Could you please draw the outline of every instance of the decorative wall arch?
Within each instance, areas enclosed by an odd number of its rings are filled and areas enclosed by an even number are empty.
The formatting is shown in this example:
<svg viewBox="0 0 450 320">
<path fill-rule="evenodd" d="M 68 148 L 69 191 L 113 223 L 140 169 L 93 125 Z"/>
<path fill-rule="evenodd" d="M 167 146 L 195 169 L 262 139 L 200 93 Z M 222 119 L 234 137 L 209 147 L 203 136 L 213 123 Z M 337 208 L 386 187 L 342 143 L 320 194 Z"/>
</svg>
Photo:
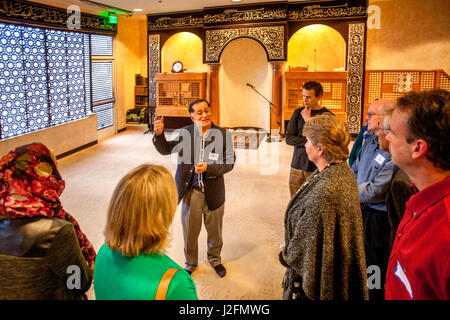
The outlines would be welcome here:
<svg viewBox="0 0 450 320">
<path fill-rule="evenodd" d="M 268 61 L 278 61 L 286 59 L 285 36 L 285 26 L 268 26 L 266 27 L 254 27 L 242 28 L 228 29 L 206 30 L 205 35 L 206 40 L 205 45 L 205 63 L 219 63 L 221 54 L 226 45 L 232 41 L 239 38 L 248 38 L 253 39 L 260 43 L 267 53 Z"/>
<path fill-rule="evenodd" d="M 178 60 L 183 62 L 183 67 L 189 70 L 196 70 L 199 72 L 206 72 L 206 65 L 204 65 L 202 57 L 203 53 L 203 39 L 194 33 L 182 30 L 171 35 L 161 46 L 161 72 L 170 72 L 173 62 Z M 185 50 L 185 48 L 189 48 L 189 50 Z"/>
<path fill-rule="evenodd" d="M 287 46 L 287 66 L 309 66 L 309 71 L 325 71 L 330 72 L 338 68 L 345 68 L 346 64 L 346 60 L 347 44 L 345 39 L 340 32 L 331 26 L 320 23 L 314 23 L 302 27 L 290 35 Z"/>
<path fill-rule="evenodd" d="M 279 66 L 279 62 L 287 62 L 287 39 L 299 29 L 310 24 L 324 24 L 330 26 L 341 34 L 347 44 L 346 49 L 346 69 L 348 74 L 346 100 L 347 121 L 350 127 L 350 133 L 357 135 L 361 124 L 363 87 L 364 78 L 366 30 L 365 25 L 367 18 L 368 0 L 332 0 L 328 1 L 318 0 L 291 2 L 283 1 L 268 3 L 260 3 L 219 7 L 208 7 L 201 10 L 147 15 L 147 23 L 149 35 L 149 82 L 160 65 L 160 53 L 150 48 L 161 47 L 165 41 L 176 31 L 192 29 L 204 40 L 203 61 L 210 68 L 211 93 L 216 90 L 220 60 L 222 51 L 228 43 L 235 39 L 244 37 L 251 38 L 259 42 L 266 51 L 268 59 L 272 64 L 274 72 L 274 79 L 282 78 L 282 70 Z M 274 87 L 273 96 L 281 95 L 281 81 L 276 80 Z M 151 90 L 152 84 L 149 89 L 150 105 L 154 104 L 154 94 Z"/>
<path fill-rule="evenodd" d="M 348 24 L 346 21 L 334 20 L 316 20 L 312 21 L 295 21 L 290 23 L 289 25 L 288 42 L 292 36 L 299 30 L 310 25 L 316 24 L 320 24 L 325 25 L 335 30 L 343 37 L 344 41 L 348 41 Z"/>
</svg>

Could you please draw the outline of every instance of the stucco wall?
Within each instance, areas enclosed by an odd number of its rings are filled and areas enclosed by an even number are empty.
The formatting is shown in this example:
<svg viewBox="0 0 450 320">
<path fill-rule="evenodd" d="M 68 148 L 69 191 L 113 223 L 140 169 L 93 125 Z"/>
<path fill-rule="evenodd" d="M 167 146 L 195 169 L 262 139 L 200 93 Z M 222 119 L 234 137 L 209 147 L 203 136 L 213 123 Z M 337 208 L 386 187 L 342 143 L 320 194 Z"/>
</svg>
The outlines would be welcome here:
<svg viewBox="0 0 450 320">
<path fill-rule="evenodd" d="M 221 55 L 220 79 L 219 88 L 221 115 L 220 113 L 221 125 L 227 127 L 248 126 L 269 129 L 269 104 L 245 83 L 250 83 L 263 95 L 268 99 L 271 100 L 272 75 L 270 65 L 267 60 L 267 55 L 261 44 L 254 40 L 246 38 L 243 38 L 234 40 L 226 46 Z"/>
<path fill-rule="evenodd" d="M 147 78 L 147 35 L 146 16 L 140 16 L 130 17 L 118 16 L 118 32 L 115 38 L 115 86 L 117 117 L 117 129 L 119 130 L 126 127 L 126 111 L 134 107 L 135 101 L 134 93 L 135 83 L 135 74 L 140 74 Z"/>
<path fill-rule="evenodd" d="M 40 130 L 16 137 L 11 138 L 0 141 L 0 157 L 6 154 L 13 149 L 19 146 L 35 142 L 40 142 L 44 144 L 48 147 L 53 150 L 54 154 L 57 156 L 90 143 L 97 142 L 97 118 L 95 114 L 93 116 L 67 123 Z"/>
<path fill-rule="evenodd" d="M 448 74 L 450 70 L 450 26 L 448 14 L 450 10 L 450 1 L 444 0 L 370 0 L 368 5 L 377 5 L 380 9 L 381 29 L 367 29 L 367 44 L 366 69 L 444 69 Z"/>
<path fill-rule="evenodd" d="M 346 56 L 346 44 L 344 39 L 339 32 L 329 26 L 318 24 L 314 24 L 303 28 L 294 33 L 288 43 L 288 49 L 287 70 L 291 67 L 308 67 L 308 71 L 332 71 L 339 68 L 345 68 Z"/>
<path fill-rule="evenodd" d="M 172 64 L 176 61 L 181 61 L 183 64 L 183 68 L 188 71 L 197 72 L 207 72 L 207 65 L 203 64 L 202 59 L 203 42 L 197 35 L 187 32 L 179 32 L 170 37 L 163 45 L 161 53 L 161 71 L 171 73 Z"/>
</svg>

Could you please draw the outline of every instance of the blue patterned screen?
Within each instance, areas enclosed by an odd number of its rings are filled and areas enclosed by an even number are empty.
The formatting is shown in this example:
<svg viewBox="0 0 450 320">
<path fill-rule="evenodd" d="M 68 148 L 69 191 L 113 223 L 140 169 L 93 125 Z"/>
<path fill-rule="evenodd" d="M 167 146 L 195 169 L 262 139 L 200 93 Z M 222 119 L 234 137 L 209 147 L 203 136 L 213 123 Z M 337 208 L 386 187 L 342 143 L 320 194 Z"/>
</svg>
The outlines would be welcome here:
<svg viewBox="0 0 450 320">
<path fill-rule="evenodd" d="M 11 24 L 0 23 L 0 133 L 2 139 L 19 135 L 85 117 L 86 111 L 90 109 L 90 101 L 86 99 L 86 95 L 90 98 L 90 83 L 85 80 L 87 64 L 85 45 L 87 35 L 80 33 L 47 29 Z"/>
</svg>

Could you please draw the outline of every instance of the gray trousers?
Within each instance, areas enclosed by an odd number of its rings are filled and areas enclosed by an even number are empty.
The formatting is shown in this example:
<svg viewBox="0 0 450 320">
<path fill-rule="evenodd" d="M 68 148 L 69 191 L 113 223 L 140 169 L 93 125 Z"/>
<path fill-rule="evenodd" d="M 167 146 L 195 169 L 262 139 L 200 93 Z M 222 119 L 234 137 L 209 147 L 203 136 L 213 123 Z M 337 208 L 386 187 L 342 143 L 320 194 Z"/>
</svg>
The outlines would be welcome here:
<svg viewBox="0 0 450 320">
<path fill-rule="evenodd" d="M 302 171 L 304 170 L 296 169 L 291 167 L 290 169 L 289 182 L 290 196 L 291 198 L 296 194 L 298 190 L 306 180 L 311 174 L 313 172 Z"/>
<path fill-rule="evenodd" d="M 204 218 L 204 224 L 207 231 L 207 250 L 208 262 L 214 267 L 221 264 L 221 252 L 223 244 L 222 231 L 222 226 L 224 210 L 224 204 L 215 210 L 209 210 L 206 203 L 205 194 L 195 189 L 189 189 L 182 200 L 181 217 L 184 239 L 185 269 L 192 272 L 198 264 L 198 237 L 200 233 L 202 225 L 202 218 Z"/>
</svg>

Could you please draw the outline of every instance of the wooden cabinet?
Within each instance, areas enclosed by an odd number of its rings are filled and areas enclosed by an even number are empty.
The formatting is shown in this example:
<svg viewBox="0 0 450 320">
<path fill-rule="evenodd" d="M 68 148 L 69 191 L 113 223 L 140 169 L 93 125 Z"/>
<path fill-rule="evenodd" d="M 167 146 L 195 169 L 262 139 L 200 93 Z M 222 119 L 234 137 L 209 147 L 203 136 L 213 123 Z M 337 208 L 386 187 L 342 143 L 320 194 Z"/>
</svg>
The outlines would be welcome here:
<svg viewBox="0 0 450 320">
<path fill-rule="evenodd" d="M 339 118 L 345 121 L 346 117 L 346 92 L 347 72 L 303 72 L 285 72 L 285 98 L 284 119 L 287 123 L 297 108 L 303 107 L 302 91 L 302 87 L 305 82 L 312 80 L 318 82 L 323 86 L 324 92 L 320 104 L 328 109 L 332 112 Z"/>
<path fill-rule="evenodd" d="M 135 88 L 135 107 L 148 107 L 148 85 L 136 85 Z"/>
<path fill-rule="evenodd" d="M 175 117 L 189 117 L 188 107 L 189 103 L 197 99 L 206 99 L 206 87 L 207 73 L 175 73 L 173 74 L 161 73 L 155 75 L 156 83 L 156 96 L 157 100 L 156 107 L 156 116 Z"/>
</svg>

